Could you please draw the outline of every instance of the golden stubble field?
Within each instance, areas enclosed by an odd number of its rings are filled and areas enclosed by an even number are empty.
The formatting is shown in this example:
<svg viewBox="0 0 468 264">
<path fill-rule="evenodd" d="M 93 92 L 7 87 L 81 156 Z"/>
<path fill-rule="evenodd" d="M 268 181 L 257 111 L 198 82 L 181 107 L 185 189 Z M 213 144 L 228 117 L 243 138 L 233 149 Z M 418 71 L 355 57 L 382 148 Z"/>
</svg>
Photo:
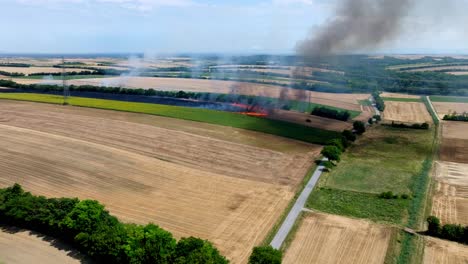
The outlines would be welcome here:
<svg viewBox="0 0 468 264">
<path fill-rule="evenodd" d="M 446 121 L 442 121 L 442 139 L 439 156 L 441 160 L 436 163 L 434 174 L 435 180 L 434 193 L 432 205 L 432 214 L 440 218 L 443 223 L 468 225 L 468 132 L 468 124 L 463 122 Z"/>
<path fill-rule="evenodd" d="M 288 264 L 331 263 L 360 263 L 364 264 L 373 263 L 383 263 L 385 258 L 392 232 L 391 228 L 386 227 L 371 223 L 364 220 L 357 220 L 339 216 L 315 213 L 305 216 L 291 244 L 285 253 L 283 263 Z"/>
<path fill-rule="evenodd" d="M 39 73 L 61 73 L 62 69 L 61 68 L 47 67 L 0 67 L 0 71 L 8 72 L 13 73 L 22 73 L 28 75 L 28 74 Z M 66 68 L 65 71 L 68 72 L 74 72 L 89 71 L 91 70 L 84 69 L 70 68 Z"/>
<path fill-rule="evenodd" d="M 365 100 L 369 98 L 369 94 L 338 94 L 315 92 L 287 88 L 279 86 L 253 83 L 229 81 L 193 79 L 173 78 L 139 77 L 113 77 L 109 78 L 103 78 L 81 79 L 67 81 L 69 84 L 78 85 L 113 86 L 131 88 L 154 89 L 168 91 L 179 91 L 202 92 L 249 95 L 277 98 L 285 98 L 291 100 L 299 100 L 308 101 L 310 96 L 311 101 L 314 103 L 332 106 L 349 110 L 362 111 L 358 100 Z M 14 81 L 28 84 L 40 82 L 42 80 L 34 80 L 14 79 Z M 60 85 L 60 80 L 55 82 Z"/>
<path fill-rule="evenodd" d="M 406 123 L 423 123 L 425 122 L 432 123 L 432 119 L 427 109 L 423 103 L 415 102 L 407 102 L 389 101 L 385 102 L 386 107 L 383 116 L 383 120 L 387 122 L 393 122 L 391 121 Z"/>
<path fill-rule="evenodd" d="M 261 242 L 293 196 L 298 184 L 302 179 L 320 150 L 319 146 L 312 145 L 259 133 L 155 116 L 23 102 L 0 101 L 0 184 L 3 188 L 17 182 L 35 194 L 51 197 L 78 197 L 82 199 L 95 199 L 105 204 L 110 211 L 124 221 L 143 224 L 153 222 L 172 232 L 176 237 L 195 236 L 210 240 L 234 263 L 245 263 L 253 247 Z"/>
<path fill-rule="evenodd" d="M 423 263 L 426 264 L 464 264 L 468 263 L 468 246 L 453 242 L 434 238 L 430 237 L 425 237 L 425 245 Z"/>
<path fill-rule="evenodd" d="M 442 118 L 446 115 L 455 112 L 459 113 L 468 112 L 468 103 L 463 103 L 443 102 L 432 102 L 433 105 L 439 117 Z"/>
<path fill-rule="evenodd" d="M 47 238 L 45 239 L 28 231 L 15 230 L 13 233 L 8 230 L 0 230 L 0 263 L 16 264 L 37 263 L 62 264 L 72 264 L 87 263 L 82 261 L 84 257 L 74 250 L 67 248 L 67 246 L 59 244 L 60 249 L 56 246 L 51 245 L 51 243 L 46 241 L 52 238 Z M 58 243 L 52 239 L 53 243 Z"/>
</svg>

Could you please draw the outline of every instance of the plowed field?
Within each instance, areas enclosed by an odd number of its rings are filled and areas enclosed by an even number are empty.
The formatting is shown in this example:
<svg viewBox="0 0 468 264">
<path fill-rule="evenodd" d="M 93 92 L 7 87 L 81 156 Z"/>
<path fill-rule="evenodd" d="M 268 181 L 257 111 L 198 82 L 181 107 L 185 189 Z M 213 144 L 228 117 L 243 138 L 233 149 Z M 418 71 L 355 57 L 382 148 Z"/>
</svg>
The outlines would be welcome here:
<svg viewBox="0 0 468 264">
<path fill-rule="evenodd" d="M 75 197 L 98 200 L 123 221 L 141 223 L 153 222 L 172 232 L 177 237 L 196 236 L 211 240 L 234 263 L 246 263 L 252 247 L 263 239 L 293 196 L 296 187 L 303 177 L 319 150 L 317 146 L 253 132 L 155 116 L 23 102 L 0 101 L 0 186 L 5 187 L 17 182 L 35 194 L 56 197 Z"/>
<path fill-rule="evenodd" d="M 320 214 L 314 214 L 305 217 L 284 257 L 283 263 L 288 264 L 331 263 L 383 263 L 385 258 L 391 234 L 390 229 L 361 220 L 355 220 L 339 216 Z"/>
</svg>

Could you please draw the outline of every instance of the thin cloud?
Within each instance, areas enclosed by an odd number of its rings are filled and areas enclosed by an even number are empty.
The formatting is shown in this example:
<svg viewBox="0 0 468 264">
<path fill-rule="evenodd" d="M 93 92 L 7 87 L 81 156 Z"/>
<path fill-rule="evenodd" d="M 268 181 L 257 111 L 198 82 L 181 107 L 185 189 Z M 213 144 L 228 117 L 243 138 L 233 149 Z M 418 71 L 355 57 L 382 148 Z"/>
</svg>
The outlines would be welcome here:
<svg viewBox="0 0 468 264">
<path fill-rule="evenodd" d="M 54 7 L 58 5 L 71 4 L 94 4 L 98 3 L 107 4 L 113 4 L 125 8 L 137 10 L 142 11 L 149 11 L 161 7 L 186 7 L 196 5 L 195 1 L 189 0 L 17 0 L 18 3 L 28 5 L 32 5 L 50 7 Z"/>
</svg>

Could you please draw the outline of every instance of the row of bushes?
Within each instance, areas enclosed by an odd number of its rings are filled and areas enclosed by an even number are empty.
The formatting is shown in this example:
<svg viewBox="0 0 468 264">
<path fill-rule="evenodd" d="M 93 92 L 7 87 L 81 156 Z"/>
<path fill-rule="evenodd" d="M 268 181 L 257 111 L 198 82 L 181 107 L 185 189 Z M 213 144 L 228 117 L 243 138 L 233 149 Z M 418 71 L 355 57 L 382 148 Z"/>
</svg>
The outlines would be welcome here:
<svg viewBox="0 0 468 264">
<path fill-rule="evenodd" d="M 312 110 L 311 114 L 314 115 L 328 118 L 335 119 L 343 121 L 347 121 L 350 119 L 351 115 L 349 111 L 341 111 L 324 107 L 316 107 Z"/>
<path fill-rule="evenodd" d="M 372 95 L 374 98 L 376 102 L 376 106 L 378 110 L 383 112 L 385 109 L 385 104 L 384 100 L 380 97 L 380 93 L 378 92 L 373 92 Z"/>
<path fill-rule="evenodd" d="M 50 199 L 40 196 L 36 196 L 24 191 L 20 185 L 16 184 L 14 186 L 4 189 L 0 189 L 0 220 L 3 224 L 12 225 L 37 231 L 63 240 L 73 245 L 86 255 L 97 261 L 105 263 L 205 263 L 221 264 L 228 262 L 210 242 L 192 237 L 177 241 L 173 238 L 172 234 L 153 224 L 144 225 L 124 224 L 105 210 L 104 206 L 95 201 L 66 198 L 54 198 Z"/>
<path fill-rule="evenodd" d="M 397 128 L 401 128 L 418 129 L 427 130 L 431 127 L 430 126 L 427 122 L 420 124 L 415 124 L 409 125 L 402 123 L 397 123 L 393 121 L 392 122 L 391 126 Z"/>
<path fill-rule="evenodd" d="M 25 74 L 17 72 L 12 72 L 0 71 L 0 75 L 2 75 L 12 77 L 21 77 L 25 76 Z"/>
<path fill-rule="evenodd" d="M 340 138 L 334 139 L 327 143 L 327 145 L 322 149 L 321 154 L 329 160 L 329 161 L 325 163 L 325 167 L 327 167 L 327 169 L 331 169 L 333 166 L 333 161 L 338 162 L 341 160 L 341 156 L 343 152 L 345 152 L 352 142 L 354 142 L 357 138 L 356 134 L 349 130 L 344 130 Z"/>
<path fill-rule="evenodd" d="M 443 120 L 452 121 L 461 121 L 468 122 L 468 114 L 467 112 L 461 113 L 463 114 L 458 114 L 455 112 L 444 116 L 443 119 Z"/>
<path fill-rule="evenodd" d="M 25 67 L 27 68 L 32 66 L 30 64 L 20 63 L 0 63 L 0 67 Z"/>
<path fill-rule="evenodd" d="M 400 199 L 398 198 L 404 199 L 408 199 L 410 198 L 408 194 L 403 194 L 399 195 L 395 194 L 391 191 L 387 191 L 389 192 L 383 192 L 378 195 L 378 198 L 385 199 Z"/>
<path fill-rule="evenodd" d="M 440 220 L 434 216 L 429 216 L 427 219 L 428 225 L 428 229 L 427 234 L 431 236 L 437 237 L 465 244 L 468 244 L 468 226 L 464 226 L 464 227 L 460 225 L 448 224 L 441 226 Z"/>
<path fill-rule="evenodd" d="M 72 71 L 70 72 L 66 72 L 66 75 L 72 76 L 83 75 L 98 75 L 100 74 L 96 71 Z M 28 75 L 31 76 L 61 76 L 62 74 L 61 72 L 49 73 L 44 72 L 40 72 L 38 73 L 32 73 Z"/>
</svg>

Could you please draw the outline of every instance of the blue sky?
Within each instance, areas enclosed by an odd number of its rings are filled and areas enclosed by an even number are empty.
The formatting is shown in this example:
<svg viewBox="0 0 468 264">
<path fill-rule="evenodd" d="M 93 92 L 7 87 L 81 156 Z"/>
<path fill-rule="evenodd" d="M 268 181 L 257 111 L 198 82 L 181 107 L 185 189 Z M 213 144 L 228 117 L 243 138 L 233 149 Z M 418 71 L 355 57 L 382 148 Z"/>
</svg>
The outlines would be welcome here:
<svg viewBox="0 0 468 264">
<path fill-rule="evenodd" d="M 293 53 L 296 43 L 329 19 L 338 0 L 240 0 L 236 1 L 192 0 L 0 0 L 1 8 L 0 24 L 2 25 L 2 37 L 0 43 L 0 52 L 17 53 L 31 52 L 36 53 L 87 53 L 110 52 L 146 52 L 154 54 L 187 52 L 218 53 Z M 374 50 L 364 52 L 411 53 L 468 53 L 468 20 L 464 14 L 468 7 L 468 0 L 439 1 L 435 0 L 417 0 L 426 3 L 413 10 L 404 23 L 402 34 L 394 41 Z"/>
</svg>

